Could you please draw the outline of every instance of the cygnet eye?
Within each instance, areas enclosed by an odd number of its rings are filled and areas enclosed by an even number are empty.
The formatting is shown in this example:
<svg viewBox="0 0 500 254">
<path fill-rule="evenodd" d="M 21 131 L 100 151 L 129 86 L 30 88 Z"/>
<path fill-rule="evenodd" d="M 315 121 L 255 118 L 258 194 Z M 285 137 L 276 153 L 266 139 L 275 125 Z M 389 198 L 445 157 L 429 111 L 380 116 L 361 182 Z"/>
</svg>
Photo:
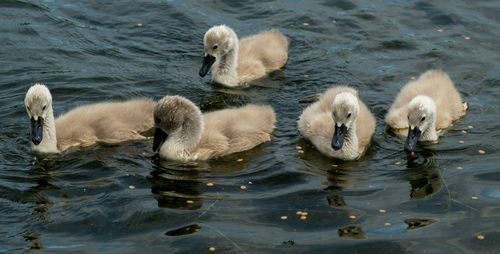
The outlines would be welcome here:
<svg viewBox="0 0 500 254">
<path fill-rule="evenodd" d="M 422 117 L 421 121 L 423 121 L 421 122 L 425 121 L 426 118 L 424 117 L 426 116 Z"/>
<path fill-rule="evenodd" d="M 158 125 L 161 121 L 161 119 L 160 118 L 156 118 L 155 120 Z"/>
<path fill-rule="evenodd" d="M 348 113 L 347 118 L 350 118 L 351 117 L 351 113 Z"/>
<path fill-rule="evenodd" d="M 216 45 L 214 47 L 213 45 L 213 50 L 215 50 L 219 47 Z"/>
<path fill-rule="evenodd" d="M 42 111 L 46 109 L 46 105 L 44 105 L 42 109 Z"/>
</svg>

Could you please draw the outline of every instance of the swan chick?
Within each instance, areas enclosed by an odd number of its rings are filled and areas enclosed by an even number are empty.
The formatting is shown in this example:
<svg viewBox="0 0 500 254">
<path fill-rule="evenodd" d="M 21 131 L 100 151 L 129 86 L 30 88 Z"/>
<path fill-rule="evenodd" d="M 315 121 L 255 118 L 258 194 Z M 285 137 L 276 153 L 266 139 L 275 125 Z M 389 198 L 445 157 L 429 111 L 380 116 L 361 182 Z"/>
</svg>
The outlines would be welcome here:
<svg viewBox="0 0 500 254">
<path fill-rule="evenodd" d="M 464 116 L 467 108 L 467 104 L 463 102 L 453 83 L 447 74 L 441 71 L 435 70 L 429 70 L 421 75 L 417 80 L 409 82 L 400 91 L 385 118 L 387 124 L 399 134 L 406 137 L 404 148 L 405 153 L 410 153 L 414 151 L 418 141 L 432 141 L 437 140 L 441 130 L 450 126 L 452 122 Z M 407 132 L 403 131 L 408 128 Z"/>
<path fill-rule="evenodd" d="M 153 151 L 159 153 L 160 157 L 167 159 L 186 161 L 193 160 L 206 160 L 237 152 L 248 150 L 262 143 L 269 141 L 276 121 L 274 111 L 271 107 L 251 104 L 235 109 L 226 109 L 203 114 L 196 105 L 186 98 L 179 96 L 166 96 L 159 101 L 154 110 L 155 131 L 153 145 Z"/>
<path fill-rule="evenodd" d="M 347 160 L 353 160 L 357 159 L 366 151 L 372 136 L 375 131 L 375 120 L 368 109 L 358 97 L 356 90 L 346 86 L 337 86 L 329 89 L 320 97 L 318 101 L 307 107 L 303 112 L 298 121 L 298 126 L 300 134 L 310 140 L 320 152 L 331 157 Z"/>
<path fill-rule="evenodd" d="M 212 80 L 225 86 L 232 87 L 246 84 L 249 81 L 260 78 L 272 71 L 277 70 L 284 66 L 288 58 L 288 46 L 289 42 L 287 38 L 277 30 L 264 31 L 254 35 L 239 40 L 234 30 L 225 25 L 219 25 L 211 28 L 204 34 L 204 57 L 202 66 L 199 72 L 200 77 L 204 77 L 211 69 L 212 76 Z"/>
<path fill-rule="evenodd" d="M 153 127 L 153 120 L 152 113 L 155 103 L 149 99 L 136 99 L 123 102 L 109 102 L 93 104 L 78 107 L 66 113 L 55 119 L 52 104 L 52 96 L 47 86 L 40 84 L 36 84 L 30 87 L 25 97 L 25 105 L 30 121 L 31 147 L 33 151 L 40 153 L 58 153 L 77 146 L 83 147 L 93 145 L 97 143 L 117 143 L 132 140 L 140 140 L 147 139 L 139 133 L 145 131 Z"/>
</svg>

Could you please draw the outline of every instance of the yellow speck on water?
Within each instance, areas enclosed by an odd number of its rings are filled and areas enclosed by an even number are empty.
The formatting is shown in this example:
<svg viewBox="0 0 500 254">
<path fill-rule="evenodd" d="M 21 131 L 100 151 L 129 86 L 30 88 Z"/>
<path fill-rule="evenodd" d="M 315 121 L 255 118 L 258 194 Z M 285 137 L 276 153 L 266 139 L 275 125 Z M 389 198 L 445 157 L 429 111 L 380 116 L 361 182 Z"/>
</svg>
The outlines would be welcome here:
<svg viewBox="0 0 500 254">
<path fill-rule="evenodd" d="M 474 199 L 472 200 L 477 200 L 479 198 L 475 196 L 474 196 L 470 198 Z"/>
<path fill-rule="evenodd" d="M 210 247 L 209 250 L 213 252 L 214 250 L 215 252 L 215 248 L 214 247 Z"/>
<path fill-rule="evenodd" d="M 138 23 L 137 25 L 138 27 L 142 27 L 143 26 L 142 23 Z"/>
<path fill-rule="evenodd" d="M 302 212 L 302 214 L 300 215 L 307 216 L 308 214 L 308 212 Z"/>
<path fill-rule="evenodd" d="M 400 165 L 402 163 L 400 162 L 395 162 L 394 165 Z"/>
<path fill-rule="evenodd" d="M 466 128 L 470 129 L 475 128 L 471 125 L 470 125 Z"/>
<path fill-rule="evenodd" d="M 302 220 L 306 220 L 307 218 L 307 216 L 303 215 L 299 218 Z"/>
<path fill-rule="evenodd" d="M 336 164 L 332 164 L 332 167 L 338 167 L 338 165 Z"/>
<path fill-rule="evenodd" d="M 205 184 L 210 187 L 214 186 L 214 184 L 209 182 L 210 183 Z"/>
<path fill-rule="evenodd" d="M 296 149 L 301 150 L 302 150 L 302 147 L 300 146 L 296 146 Z"/>
<path fill-rule="evenodd" d="M 438 144 L 438 141 L 434 141 L 433 144 Z"/>
<path fill-rule="evenodd" d="M 413 76 L 409 78 L 412 80 L 415 80 L 417 78 Z"/>
<path fill-rule="evenodd" d="M 413 156 L 416 154 L 413 152 L 411 152 L 410 155 Z"/>
<path fill-rule="evenodd" d="M 244 159 L 240 158 L 235 161 L 239 162 L 242 162 L 243 160 Z"/>
<path fill-rule="evenodd" d="M 302 211 L 297 211 L 296 214 L 298 215 L 302 215 Z"/>
<path fill-rule="evenodd" d="M 302 150 L 298 150 L 298 153 L 304 153 L 304 151 Z"/>
<path fill-rule="evenodd" d="M 241 188 L 239 189 L 245 190 L 247 187 L 243 185 L 239 187 Z"/>
<path fill-rule="evenodd" d="M 478 235 L 477 238 L 479 240 L 484 240 L 485 237 L 482 235 Z"/>
<path fill-rule="evenodd" d="M 131 185 L 130 184 L 129 189 L 135 189 L 135 186 Z"/>
<path fill-rule="evenodd" d="M 462 170 L 463 168 L 460 166 L 457 167 L 458 170 Z"/>
<path fill-rule="evenodd" d="M 289 217 L 285 216 L 281 216 L 282 221 L 283 220 L 285 220 Z"/>
<path fill-rule="evenodd" d="M 465 130 L 460 131 L 464 134 L 466 134 L 468 132 Z"/>
<path fill-rule="evenodd" d="M 303 26 L 309 26 L 309 23 L 303 23 Z"/>
<path fill-rule="evenodd" d="M 468 36 L 464 36 L 465 41 L 466 40 L 470 40 L 471 38 Z"/>
<path fill-rule="evenodd" d="M 478 151 L 480 154 L 484 154 L 487 153 L 483 150 L 479 150 Z"/>
<path fill-rule="evenodd" d="M 352 215 L 351 216 L 350 214 L 349 219 L 356 219 L 356 216 Z"/>
<path fill-rule="evenodd" d="M 385 226 L 389 226 L 392 225 L 388 222 L 384 223 Z"/>
<path fill-rule="evenodd" d="M 310 76 L 306 74 L 305 73 L 304 78 L 308 78 Z"/>
<path fill-rule="evenodd" d="M 437 28 L 437 32 L 443 32 L 443 29 L 439 28 L 438 30 Z"/>
<path fill-rule="evenodd" d="M 195 203 L 191 200 L 186 200 L 186 203 L 191 204 Z"/>
<path fill-rule="evenodd" d="M 386 213 L 386 210 L 382 209 L 380 209 L 379 212 L 382 213 Z"/>
<path fill-rule="evenodd" d="M 462 140 L 460 140 L 459 143 L 464 144 L 462 143 L 466 143 Z"/>
</svg>

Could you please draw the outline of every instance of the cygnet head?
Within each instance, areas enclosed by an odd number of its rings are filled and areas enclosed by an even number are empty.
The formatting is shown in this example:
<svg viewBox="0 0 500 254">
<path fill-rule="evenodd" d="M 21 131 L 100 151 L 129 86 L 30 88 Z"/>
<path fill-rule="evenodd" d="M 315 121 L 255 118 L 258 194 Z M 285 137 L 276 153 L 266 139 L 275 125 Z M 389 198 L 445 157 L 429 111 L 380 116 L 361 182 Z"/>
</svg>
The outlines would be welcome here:
<svg viewBox="0 0 500 254">
<path fill-rule="evenodd" d="M 157 103 L 154 109 L 154 120 L 156 129 L 155 131 L 153 145 L 153 150 L 155 153 L 159 149 L 169 136 L 172 136 L 180 132 L 191 124 L 198 120 L 199 122 L 202 117 L 200 110 L 189 100 L 180 96 L 166 96 Z"/>
<path fill-rule="evenodd" d="M 211 28 L 205 33 L 204 40 L 204 51 L 205 55 L 204 59 L 203 64 L 199 72 L 199 76 L 203 77 L 207 74 L 213 64 L 215 63 L 216 59 L 221 57 L 225 55 L 230 51 L 238 47 L 238 39 L 236 33 L 232 29 L 225 25 L 219 25 Z"/>
<path fill-rule="evenodd" d="M 417 142 L 423 133 L 434 127 L 433 123 L 435 122 L 436 116 L 436 106 L 434 102 L 429 96 L 420 95 L 413 98 L 408 105 L 408 116 L 409 130 L 406 142 L 404 148 L 404 152 L 410 153 L 414 151 Z"/>
<path fill-rule="evenodd" d="M 31 140 L 34 145 L 38 145 L 42 142 L 43 136 L 43 128 L 44 120 L 52 116 L 53 118 L 51 109 L 52 107 L 52 99 L 51 94 L 49 90 L 45 85 L 41 84 L 34 84 L 28 91 L 25 98 L 25 105 L 28 115 L 31 120 Z"/>
<path fill-rule="evenodd" d="M 349 92 L 344 92 L 337 94 L 332 104 L 332 116 L 335 123 L 335 131 L 332 140 L 331 145 L 334 150 L 338 150 L 342 148 L 344 141 L 346 135 L 349 129 L 353 128 L 359 113 L 360 109 L 357 97 L 353 94 Z"/>
</svg>

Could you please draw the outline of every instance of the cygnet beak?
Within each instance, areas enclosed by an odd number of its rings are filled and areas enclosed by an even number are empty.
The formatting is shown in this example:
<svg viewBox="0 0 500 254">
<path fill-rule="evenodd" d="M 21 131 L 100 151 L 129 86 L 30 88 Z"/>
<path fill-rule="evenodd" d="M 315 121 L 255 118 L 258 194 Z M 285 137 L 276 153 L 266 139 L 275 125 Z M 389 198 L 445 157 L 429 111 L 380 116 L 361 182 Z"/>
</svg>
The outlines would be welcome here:
<svg viewBox="0 0 500 254">
<path fill-rule="evenodd" d="M 40 144 L 43 138 L 43 121 L 44 121 L 42 117 L 38 117 L 38 120 L 35 120 L 34 117 L 31 117 L 31 137 L 32 143 L 36 145 Z"/>
<path fill-rule="evenodd" d="M 168 136 L 168 134 L 164 132 L 164 131 L 157 127 L 154 134 L 153 147 L 153 152 L 157 152 L 162 145 L 164 143 Z"/>
<path fill-rule="evenodd" d="M 414 151 L 418 140 L 421 134 L 421 130 L 417 127 L 413 127 L 415 128 L 412 130 L 410 125 L 408 134 L 407 139 L 404 146 L 404 150 L 406 153 L 410 153 Z"/>
<path fill-rule="evenodd" d="M 199 75 L 202 77 L 204 77 L 208 72 L 213 64 L 215 63 L 216 59 L 214 56 L 207 54 L 206 55 L 204 58 L 202 66 L 199 72 Z"/>
<path fill-rule="evenodd" d="M 334 150 L 338 150 L 342 148 L 344 142 L 345 136 L 347 132 L 347 128 L 345 124 L 343 124 L 340 126 L 339 127 L 336 123 L 335 125 L 335 131 L 332 139 L 331 146 Z"/>
</svg>

